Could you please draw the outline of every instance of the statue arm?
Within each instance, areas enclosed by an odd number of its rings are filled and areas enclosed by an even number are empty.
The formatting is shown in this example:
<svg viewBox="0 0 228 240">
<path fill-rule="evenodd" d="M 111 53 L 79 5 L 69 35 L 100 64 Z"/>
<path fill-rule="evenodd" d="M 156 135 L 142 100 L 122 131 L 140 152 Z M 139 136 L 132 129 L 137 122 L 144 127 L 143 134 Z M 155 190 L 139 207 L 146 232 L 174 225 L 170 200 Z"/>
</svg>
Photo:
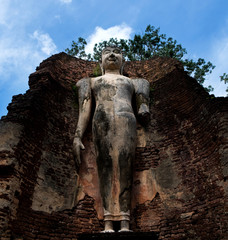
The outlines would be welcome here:
<svg viewBox="0 0 228 240">
<path fill-rule="evenodd" d="M 78 88 L 79 111 L 79 117 L 73 143 L 73 152 L 75 156 L 76 164 L 77 168 L 79 166 L 81 162 L 80 155 L 80 151 L 81 149 L 85 149 L 84 145 L 82 143 L 82 138 L 87 126 L 90 119 L 92 102 L 91 93 L 91 82 L 90 78 L 84 78 L 86 79 L 81 79 L 76 85 Z"/>
<path fill-rule="evenodd" d="M 149 120 L 150 115 L 149 110 L 149 96 L 150 86 L 149 82 L 145 79 L 134 79 L 132 80 L 134 85 L 136 98 L 136 103 L 137 111 L 139 119 L 143 121 L 144 122 L 148 122 Z"/>
</svg>

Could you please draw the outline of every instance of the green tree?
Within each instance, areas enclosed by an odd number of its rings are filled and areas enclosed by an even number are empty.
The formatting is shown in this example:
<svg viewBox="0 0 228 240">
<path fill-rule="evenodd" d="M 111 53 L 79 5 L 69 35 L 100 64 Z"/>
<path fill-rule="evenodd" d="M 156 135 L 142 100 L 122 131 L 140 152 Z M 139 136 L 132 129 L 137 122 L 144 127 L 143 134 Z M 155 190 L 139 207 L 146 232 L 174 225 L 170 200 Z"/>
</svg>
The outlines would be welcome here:
<svg viewBox="0 0 228 240">
<path fill-rule="evenodd" d="M 94 49 L 93 56 L 85 53 L 85 47 L 87 43 L 85 39 L 79 37 L 77 42 L 73 41 L 70 50 L 68 47 L 65 51 L 69 54 L 76 57 L 91 60 L 99 61 L 101 56 L 101 50 L 107 46 L 113 45 L 117 46 L 122 49 L 123 53 L 125 56 L 126 60 L 132 61 L 149 59 L 155 56 L 169 57 L 174 58 L 180 61 L 183 65 L 188 74 L 194 77 L 201 85 L 204 83 L 206 75 L 211 73 L 215 66 L 210 62 L 206 62 L 204 59 L 200 58 L 196 61 L 192 59 L 185 59 L 184 57 L 187 53 L 186 49 L 179 44 L 171 37 L 167 38 L 165 34 L 160 34 L 160 28 L 155 28 L 154 26 L 148 25 L 143 35 L 137 34 L 134 35 L 133 39 L 127 39 L 129 40 L 112 38 L 108 41 L 105 41 L 95 44 Z M 205 88 L 207 92 L 213 91 L 212 85 Z M 223 79 L 228 79 L 228 75 L 223 75 Z"/>
<path fill-rule="evenodd" d="M 86 55 L 88 54 L 85 53 L 85 47 L 87 44 L 86 40 L 84 38 L 80 37 L 79 37 L 77 41 L 78 42 L 72 41 L 71 48 L 69 48 L 65 49 L 65 52 L 72 56 L 73 56 L 83 59 L 92 60 L 91 54 Z"/>
<path fill-rule="evenodd" d="M 228 74 L 226 73 L 224 73 L 221 77 L 220 75 L 220 79 L 222 82 L 223 80 L 226 85 L 228 82 Z M 227 91 L 227 97 L 228 95 L 228 88 L 227 86 L 226 93 Z"/>
</svg>

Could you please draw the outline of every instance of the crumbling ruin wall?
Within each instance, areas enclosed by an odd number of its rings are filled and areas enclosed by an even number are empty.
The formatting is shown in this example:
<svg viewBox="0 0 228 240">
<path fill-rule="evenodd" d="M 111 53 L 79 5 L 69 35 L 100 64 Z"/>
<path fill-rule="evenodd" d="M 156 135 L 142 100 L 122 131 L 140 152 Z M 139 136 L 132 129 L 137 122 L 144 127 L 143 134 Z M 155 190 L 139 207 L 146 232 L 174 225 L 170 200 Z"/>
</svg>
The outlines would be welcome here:
<svg viewBox="0 0 228 240">
<path fill-rule="evenodd" d="M 131 222 L 132 231 L 154 231 L 158 233 L 160 239 L 224 239 L 227 235 L 227 218 L 225 211 L 227 196 L 228 122 L 228 98 L 214 98 L 207 94 L 201 86 L 193 79 L 187 76 L 179 62 L 172 59 L 160 58 L 155 58 L 147 61 L 126 63 L 124 74 L 132 78 L 142 77 L 151 82 L 151 102 L 150 106 L 151 120 L 149 124 L 144 127 L 138 124 L 138 141 L 133 172 Z M 49 58 L 40 64 L 36 72 L 30 75 L 29 82 L 30 89 L 23 95 L 14 96 L 12 103 L 8 106 L 9 114 L 0 121 L 0 182 L 1 186 L 0 205 L 0 235 L 6 239 L 76 239 L 78 233 L 87 232 L 99 232 L 102 228 L 102 205 L 98 189 L 99 187 L 90 124 L 83 140 L 87 149 L 83 153 L 83 162 L 81 168 L 76 170 L 73 159 L 72 148 L 73 137 L 76 126 L 78 115 L 77 92 L 74 84 L 80 79 L 87 76 L 92 76 L 97 73 L 97 64 L 77 59 L 61 53 Z"/>
<path fill-rule="evenodd" d="M 160 239 L 225 239 L 227 236 L 227 217 L 225 213 L 227 197 L 227 156 L 228 104 L 227 98 L 214 98 L 208 95 L 194 80 L 187 76 L 180 70 L 177 69 L 166 74 L 157 81 L 152 81 L 153 90 L 151 109 L 151 121 L 148 129 L 149 135 L 146 148 L 140 149 L 136 161 L 137 166 L 136 171 L 140 173 L 150 171 L 147 176 L 152 176 L 151 182 L 154 186 L 156 194 L 152 201 L 142 202 L 134 208 L 132 223 L 137 229 L 143 229 L 147 231 L 154 230 L 160 232 Z M 155 70 L 154 75 L 160 72 Z M 143 77 L 147 78 L 146 72 Z"/>
</svg>

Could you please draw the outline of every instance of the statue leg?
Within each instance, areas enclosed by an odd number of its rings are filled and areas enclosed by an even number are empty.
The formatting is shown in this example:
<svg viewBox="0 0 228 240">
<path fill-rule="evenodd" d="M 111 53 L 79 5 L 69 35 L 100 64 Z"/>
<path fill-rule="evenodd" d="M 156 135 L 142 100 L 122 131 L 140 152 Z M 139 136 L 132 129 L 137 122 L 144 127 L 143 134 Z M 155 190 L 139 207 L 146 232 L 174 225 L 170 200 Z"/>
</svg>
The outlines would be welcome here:
<svg viewBox="0 0 228 240">
<path fill-rule="evenodd" d="M 110 140 L 109 133 L 111 130 L 111 117 L 104 111 L 102 107 L 101 107 L 96 111 L 94 115 L 93 122 L 93 140 L 96 152 L 96 157 L 98 172 L 100 187 L 100 191 L 105 211 L 110 212 L 109 203 L 110 201 L 112 183 L 113 173 L 113 164 L 111 154 L 110 152 L 112 148 L 112 143 Z M 107 221 L 109 220 L 108 218 Z"/>
<path fill-rule="evenodd" d="M 95 121 L 98 114 L 95 114 L 93 122 L 93 135 L 97 158 L 97 162 L 100 185 L 100 190 L 103 201 L 104 211 L 105 209 L 104 215 L 105 227 L 107 224 L 107 229 L 111 228 L 110 225 L 110 221 L 121 221 L 122 227 L 125 230 L 129 229 L 131 184 L 132 180 L 132 161 L 134 157 L 135 150 L 136 128 L 136 123 L 135 116 L 130 113 L 123 114 L 112 117 L 102 114 L 103 118 L 102 121 Z M 106 122 L 108 117 L 110 121 Z"/>
<path fill-rule="evenodd" d="M 124 123 L 123 128 L 119 128 L 119 135 L 121 135 L 122 141 L 118 141 L 118 145 L 117 146 L 119 153 L 118 157 L 119 167 L 120 175 L 119 173 L 120 189 L 119 199 L 120 205 L 120 210 L 123 214 L 123 216 L 121 220 L 129 220 L 130 212 L 131 195 L 132 179 L 132 164 L 135 156 L 136 136 L 136 120 L 134 115 L 132 114 L 126 113 L 120 116 L 119 117 L 119 121 Z"/>
</svg>

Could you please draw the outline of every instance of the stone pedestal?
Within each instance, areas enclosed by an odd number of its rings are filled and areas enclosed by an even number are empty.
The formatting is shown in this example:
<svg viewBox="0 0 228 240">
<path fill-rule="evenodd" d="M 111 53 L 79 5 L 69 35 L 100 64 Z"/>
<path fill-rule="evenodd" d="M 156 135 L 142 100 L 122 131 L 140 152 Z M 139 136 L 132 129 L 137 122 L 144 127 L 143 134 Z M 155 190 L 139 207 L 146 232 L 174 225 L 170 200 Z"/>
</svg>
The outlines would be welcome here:
<svg viewBox="0 0 228 240">
<path fill-rule="evenodd" d="M 82 234 L 78 235 L 78 240 L 140 240 L 158 240 L 158 235 L 154 232 L 126 232 L 118 233 L 120 232 L 116 232 L 114 233 L 100 233 L 86 234 Z"/>
</svg>

